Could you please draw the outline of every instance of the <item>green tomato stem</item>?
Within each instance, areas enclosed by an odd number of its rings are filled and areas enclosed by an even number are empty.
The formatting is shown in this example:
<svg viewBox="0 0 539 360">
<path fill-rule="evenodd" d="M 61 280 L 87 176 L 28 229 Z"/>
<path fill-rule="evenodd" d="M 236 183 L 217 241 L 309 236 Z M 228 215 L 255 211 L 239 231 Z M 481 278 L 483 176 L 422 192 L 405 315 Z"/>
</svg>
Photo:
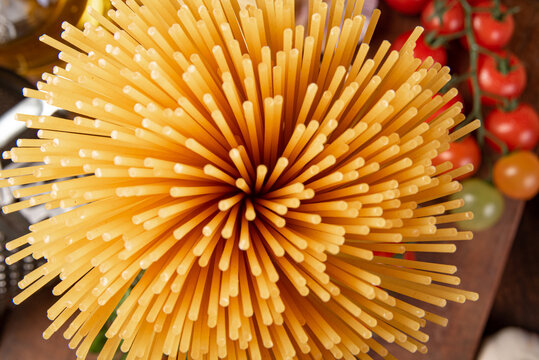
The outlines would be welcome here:
<svg viewBox="0 0 539 360">
<path fill-rule="evenodd" d="M 499 17 L 497 14 L 496 16 L 495 7 L 492 7 L 480 6 L 478 7 L 472 7 L 472 12 L 475 13 L 491 13 L 493 17 L 494 18 L 498 21 L 504 21 L 504 20 L 506 16 L 518 13 L 520 11 L 520 7 L 516 6 L 509 8 L 505 11 L 500 11 Z"/>
<path fill-rule="evenodd" d="M 478 47 L 477 49 L 479 53 L 487 55 L 494 58 L 497 61 L 502 61 L 507 59 L 507 58 L 502 56 L 497 53 L 490 50 L 484 47 L 478 45 Z"/>
<path fill-rule="evenodd" d="M 504 21 L 507 16 L 514 14 L 520 11 L 520 9 L 518 6 L 512 7 L 506 10 L 507 11 L 502 11 L 501 6 L 501 0 L 494 0 L 494 7 L 491 11 L 492 15 L 494 19 L 500 22 Z"/>
<path fill-rule="evenodd" d="M 502 56 L 497 53 L 490 50 L 484 47 L 478 46 L 478 49 L 477 49 L 479 53 L 487 55 L 495 59 L 497 66 L 497 70 L 504 75 L 507 75 L 511 70 L 512 72 L 513 68 L 510 63 L 510 59 L 509 56 Z"/>
<path fill-rule="evenodd" d="M 445 93 L 453 87 L 454 87 L 462 82 L 463 82 L 470 78 L 473 75 L 470 73 L 467 73 L 463 74 L 457 74 L 452 76 L 450 81 L 440 90 L 441 93 Z"/>
<path fill-rule="evenodd" d="M 505 156 L 509 154 L 509 151 L 507 145 L 491 132 L 485 129 L 484 132 L 485 132 L 485 136 L 492 140 L 494 142 L 499 146 L 502 152 L 502 155 Z"/>
<path fill-rule="evenodd" d="M 492 17 L 498 21 L 503 21 L 503 14 L 501 10 L 501 1 L 499 0 L 494 0 L 494 7 L 492 11 Z"/>
<path fill-rule="evenodd" d="M 473 107 L 464 124 L 466 124 L 476 119 L 483 120 L 483 114 L 481 100 L 481 92 L 478 79 L 478 69 L 479 47 L 476 41 L 472 23 L 473 9 L 467 0 L 459 0 L 464 10 L 465 16 L 465 27 L 464 31 L 470 47 L 469 55 L 470 63 L 470 78 L 473 94 Z M 478 142 L 480 146 L 484 146 L 485 130 L 483 126 L 478 129 Z"/>
<path fill-rule="evenodd" d="M 505 112 L 511 112 L 515 110 L 518 106 L 519 105 L 519 101 L 517 99 L 513 99 L 509 100 L 510 99 L 504 99 L 504 103 L 503 104 L 500 108 Z"/>
<path fill-rule="evenodd" d="M 466 35 L 466 33 L 464 30 L 462 31 L 451 34 L 445 35 L 437 35 L 434 31 L 427 33 L 425 39 L 428 45 L 434 48 L 436 48 L 444 45 L 450 41 L 460 38 Z"/>
<path fill-rule="evenodd" d="M 431 20 L 437 17 L 439 20 L 441 25 L 443 25 L 443 16 L 449 9 L 448 5 L 447 7 L 444 0 L 434 0 L 434 6 L 433 13 L 426 19 Z"/>
</svg>

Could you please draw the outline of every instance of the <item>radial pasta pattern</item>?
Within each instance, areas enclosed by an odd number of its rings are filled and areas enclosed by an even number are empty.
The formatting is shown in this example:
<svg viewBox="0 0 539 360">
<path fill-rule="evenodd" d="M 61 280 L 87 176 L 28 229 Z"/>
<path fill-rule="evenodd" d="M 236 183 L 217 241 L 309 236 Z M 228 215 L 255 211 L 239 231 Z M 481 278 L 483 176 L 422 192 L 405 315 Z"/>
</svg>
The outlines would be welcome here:
<svg viewBox="0 0 539 360">
<path fill-rule="evenodd" d="M 450 133 L 464 119 L 460 102 L 426 122 L 458 93 L 455 88 L 442 95 L 437 93 L 450 80 L 449 69 L 428 59 L 422 62 L 412 56 L 414 44 L 422 29 L 417 28 L 400 52 L 391 51 L 387 41 L 369 55 L 369 45 L 380 11 L 375 10 L 362 43 L 359 39 L 366 22 L 361 12 L 362 1 L 310 1 L 308 26 L 295 25 L 294 0 L 259 0 L 243 8 L 234 0 L 115 0 L 107 18 L 93 11 L 96 22 L 81 30 L 64 22 L 61 42 L 43 35 L 44 42 L 58 49 L 66 65 L 44 75 L 36 90 L 26 90 L 26 94 L 78 114 L 72 121 L 48 116 L 17 115 L 30 128 L 38 129 L 38 139 L 19 139 L 18 146 L 3 154 L 5 159 L 38 164 L 0 172 L 2 186 L 40 183 L 13 191 L 20 201 L 2 208 L 7 213 L 38 205 L 67 212 L 30 226 L 30 233 L 7 244 L 8 250 L 22 249 L 6 260 L 10 264 L 31 255 L 48 261 L 19 282 L 22 291 L 13 301 L 18 304 L 59 276 L 52 292 L 60 298 L 46 313 L 53 323 L 43 332 L 46 339 L 60 328 L 79 358 L 85 358 L 93 341 L 114 311 L 117 315 L 105 334 L 108 339 L 98 359 L 111 359 L 119 347 L 131 359 L 160 359 L 163 353 L 171 359 L 284 359 L 371 359 L 377 355 L 394 360 L 383 344 L 393 342 L 410 351 L 427 352 L 428 335 L 421 330 L 429 321 L 443 326 L 448 320 L 409 303 L 413 299 L 442 307 L 449 301 L 477 300 L 477 294 L 454 288 L 460 282 L 454 266 L 373 255 L 373 251 L 400 254 L 407 252 L 455 252 L 454 240 L 470 240 L 473 234 L 443 225 L 471 218 L 471 213 L 446 213 L 462 206 L 464 201 L 437 200 L 462 189 L 455 178 L 471 170 L 471 165 L 452 170 L 449 162 L 434 167 L 430 161 L 454 141 L 479 126 L 476 121 Z"/>
</svg>

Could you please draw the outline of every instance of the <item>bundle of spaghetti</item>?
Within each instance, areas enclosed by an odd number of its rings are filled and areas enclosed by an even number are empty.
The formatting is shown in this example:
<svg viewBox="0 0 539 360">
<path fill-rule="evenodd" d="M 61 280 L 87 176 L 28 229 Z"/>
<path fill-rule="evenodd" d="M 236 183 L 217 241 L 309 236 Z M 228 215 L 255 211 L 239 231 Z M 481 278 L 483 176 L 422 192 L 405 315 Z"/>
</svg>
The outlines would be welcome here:
<svg viewBox="0 0 539 360">
<path fill-rule="evenodd" d="M 444 308 L 447 302 L 475 301 L 479 295 L 455 287 L 461 282 L 451 265 L 378 256 L 373 253 L 453 253 L 456 241 L 472 239 L 472 233 L 458 231 L 451 223 L 472 218 L 472 213 L 454 211 L 463 205 L 463 200 L 446 201 L 442 198 L 461 190 L 457 177 L 472 170 L 471 164 L 454 170 L 449 162 L 433 167 L 431 159 L 478 126 L 478 121 L 450 131 L 465 119 L 458 102 L 427 123 L 434 114 L 458 94 L 456 89 L 438 93 L 450 79 L 449 70 L 429 58 L 423 62 L 413 57 L 413 49 L 422 29 L 417 28 L 400 52 L 391 51 L 387 41 L 369 55 L 369 44 L 380 13 L 375 10 L 362 43 L 359 39 L 365 24 L 361 1 L 309 1 L 309 23 L 304 27 L 295 23 L 294 0 L 258 0 L 242 7 L 234 0 L 115 0 L 107 18 L 91 11 L 97 25 L 87 23 L 82 31 L 65 22 L 61 41 L 43 35 L 44 42 L 58 49 L 65 66 L 44 74 L 37 90 L 26 90 L 26 94 L 78 114 L 72 121 L 48 116 L 17 115 L 30 128 L 39 129 L 37 140 L 22 140 L 2 157 L 13 161 L 39 164 L 0 172 L 2 186 L 42 183 L 13 191 L 20 201 L 2 208 L 5 213 L 39 205 L 67 212 L 30 226 L 30 233 L 7 244 L 8 249 L 21 249 L 6 261 L 11 264 L 29 255 L 47 260 L 46 264 L 27 275 L 19 284 L 22 291 L 14 299 L 16 305 L 59 276 L 53 292 L 60 299 L 46 312 L 52 323 L 42 334 L 47 338 L 60 329 L 79 359 L 85 358 L 95 337 L 113 312 L 117 315 L 106 332 L 107 341 L 98 359 L 112 359 L 118 348 L 130 359 L 185 359 L 308 359 L 371 359 L 374 354 L 394 359 L 383 344 L 392 342 L 412 352 L 427 353 L 428 335 L 423 331 L 428 321 L 445 327 L 447 319 L 416 306 L 418 301 Z"/>
</svg>

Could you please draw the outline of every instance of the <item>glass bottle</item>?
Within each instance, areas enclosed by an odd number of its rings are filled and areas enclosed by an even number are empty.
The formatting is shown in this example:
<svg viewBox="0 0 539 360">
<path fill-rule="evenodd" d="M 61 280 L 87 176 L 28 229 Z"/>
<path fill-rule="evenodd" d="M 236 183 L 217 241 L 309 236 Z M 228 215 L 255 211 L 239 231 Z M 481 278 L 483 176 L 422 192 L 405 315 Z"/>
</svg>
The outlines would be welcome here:
<svg viewBox="0 0 539 360">
<path fill-rule="evenodd" d="M 66 21 L 82 28 L 84 22 L 91 20 L 86 8 L 91 7 L 104 14 L 110 7 L 109 0 L 0 0 L 0 66 L 13 70 L 24 76 L 33 77 L 40 75 L 44 71 L 49 71 L 52 64 L 56 63 L 58 51 L 40 42 L 39 37 L 45 33 L 60 40 L 61 22 Z"/>
</svg>

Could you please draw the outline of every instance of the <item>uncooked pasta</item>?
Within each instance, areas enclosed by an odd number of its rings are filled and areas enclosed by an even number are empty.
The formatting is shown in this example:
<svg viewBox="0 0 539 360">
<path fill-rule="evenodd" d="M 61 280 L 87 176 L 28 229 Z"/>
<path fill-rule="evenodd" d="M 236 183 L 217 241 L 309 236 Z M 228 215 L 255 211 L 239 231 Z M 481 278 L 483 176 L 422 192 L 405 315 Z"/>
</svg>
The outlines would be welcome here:
<svg viewBox="0 0 539 360">
<path fill-rule="evenodd" d="M 86 23 L 83 30 L 64 22 L 61 41 L 44 35 L 40 40 L 57 49 L 65 65 L 43 75 L 37 90 L 26 89 L 25 94 L 75 113 L 74 120 L 19 114 L 16 119 L 37 130 L 38 139 L 20 139 L 17 147 L 3 153 L 4 159 L 36 165 L 0 171 L 1 186 L 28 185 L 13 192 L 20 201 L 3 207 L 4 214 L 40 204 L 48 209 L 63 208 L 66 212 L 30 226 L 30 233 L 7 244 L 8 250 L 20 249 L 6 261 L 9 265 L 30 255 L 47 261 L 18 283 L 22 291 L 13 299 L 17 305 L 58 277 L 52 292 L 59 298 L 46 314 L 52 322 L 42 335 L 47 339 L 60 330 L 80 359 L 86 357 L 96 336 L 114 312 L 99 359 L 111 359 L 119 349 L 130 359 L 220 359 L 332 359 L 371 359 L 376 354 L 394 360 L 384 344 L 393 343 L 412 352 L 427 353 L 426 322 L 445 326 L 448 320 L 417 305 L 422 302 L 444 308 L 447 302 L 477 301 L 477 294 L 456 288 L 460 281 L 451 265 L 383 256 L 379 253 L 455 253 L 454 241 L 470 240 L 473 234 L 451 227 L 451 223 L 472 218 L 469 212 L 454 212 L 464 201 L 442 199 L 461 190 L 457 177 L 472 170 L 471 164 L 454 170 L 449 162 L 433 167 L 431 160 L 456 140 L 479 126 L 477 121 L 451 131 L 465 119 L 458 102 L 427 123 L 434 114 L 458 94 L 456 89 L 438 93 L 450 79 L 449 70 L 429 58 L 423 62 L 413 57 L 413 49 L 422 29 L 418 27 L 400 51 L 390 51 L 387 40 L 376 50 L 369 46 L 380 13 L 376 9 L 369 24 L 361 13 L 363 1 L 309 1 L 309 24 L 296 26 L 294 0 L 258 0 L 242 7 L 235 0 L 113 0 L 107 18 L 91 10 L 96 23 Z"/>
</svg>

